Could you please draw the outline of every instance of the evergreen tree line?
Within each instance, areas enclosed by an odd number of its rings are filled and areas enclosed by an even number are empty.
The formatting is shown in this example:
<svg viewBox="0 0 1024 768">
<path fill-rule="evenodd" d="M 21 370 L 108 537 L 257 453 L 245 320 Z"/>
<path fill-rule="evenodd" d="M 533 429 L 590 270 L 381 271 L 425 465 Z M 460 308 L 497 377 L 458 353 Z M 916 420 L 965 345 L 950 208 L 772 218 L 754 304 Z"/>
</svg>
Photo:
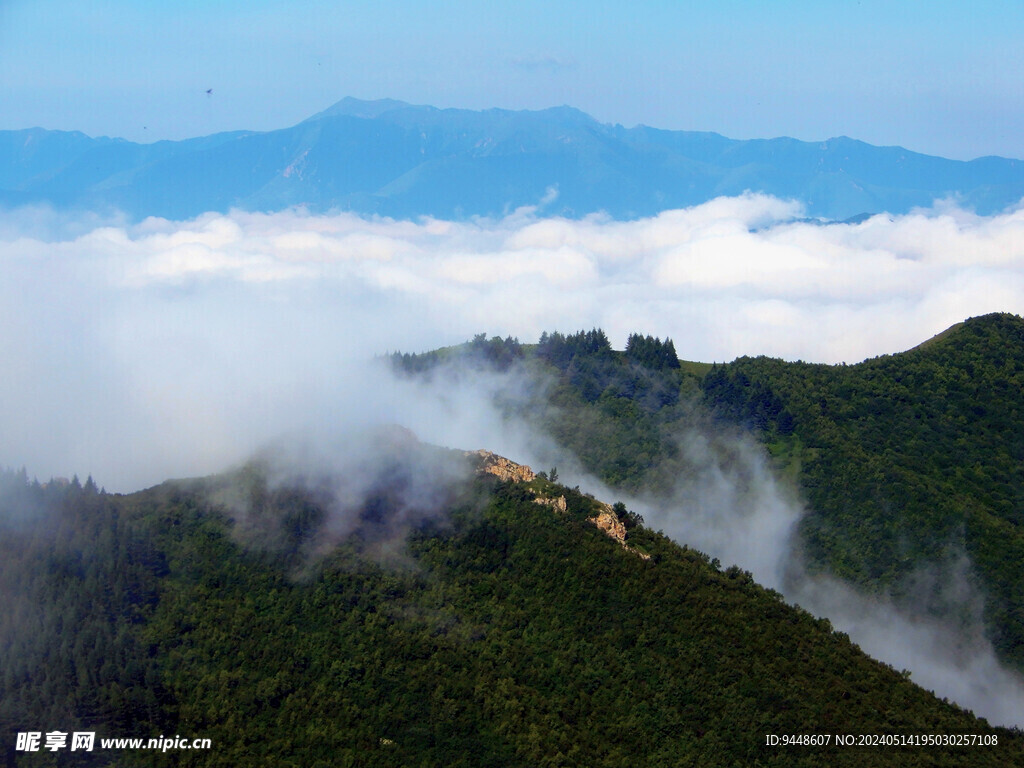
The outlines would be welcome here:
<svg viewBox="0 0 1024 768">
<path fill-rule="evenodd" d="M 741 568 L 727 568 L 644 527 L 639 518 L 617 503 L 615 513 L 629 522 L 629 546 L 652 557 L 644 561 L 589 523 L 600 507 L 583 492 L 540 478 L 525 485 L 483 477 L 459 491 L 444 520 L 423 521 L 390 561 L 374 548 L 373 538 L 355 532 L 298 574 L 288 553 L 239 540 L 230 517 L 206 492 L 225 480 L 163 486 L 126 497 L 68 495 L 58 513 L 75 547 L 56 546 L 48 562 L 0 562 L 0 573 L 72 625 L 31 632 L 37 656 L 13 666 L 10 645 L 2 645 L 5 744 L 13 744 L 13 732 L 54 727 L 96 730 L 100 736 L 175 734 L 212 739 L 213 749 L 193 752 L 97 751 L 75 763 L 99 765 L 511 766 L 842 765 L 890 765 L 894 748 L 767 747 L 765 733 L 966 733 L 993 736 L 1000 744 L 985 748 L 917 747 L 899 751 L 901 765 L 1008 766 L 1019 760 L 1019 734 L 990 726 L 913 685 L 900 673 L 870 659 L 828 625 L 760 587 Z M 318 499 L 296 487 L 278 495 L 264 488 L 268 525 L 276 514 L 284 531 L 298 503 L 317 507 Z M 55 765 L 68 754 L 9 752 L 10 765 Z M 535 503 L 536 497 L 566 499 L 565 513 Z M 259 492 L 259 472 L 242 479 Z"/>
</svg>

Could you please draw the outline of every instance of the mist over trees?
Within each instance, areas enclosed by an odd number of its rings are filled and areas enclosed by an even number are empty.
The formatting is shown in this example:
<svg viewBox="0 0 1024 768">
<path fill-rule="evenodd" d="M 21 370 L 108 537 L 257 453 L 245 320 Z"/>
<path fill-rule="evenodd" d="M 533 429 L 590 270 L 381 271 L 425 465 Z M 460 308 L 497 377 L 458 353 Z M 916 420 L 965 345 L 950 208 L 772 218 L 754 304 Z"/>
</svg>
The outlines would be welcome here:
<svg viewBox="0 0 1024 768">
<path fill-rule="evenodd" d="M 672 340 L 667 338 L 663 343 L 659 338 L 637 334 L 630 334 L 627 340 L 625 351 L 626 358 L 635 361 L 646 368 L 656 370 L 667 368 L 680 368 L 680 363 Z"/>
<path fill-rule="evenodd" d="M 776 472 L 799 487 L 810 505 L 797 530 L 810 571 L 916 604 L 918 616 L 969 629 L 979 616 L 1003 661 L 1019 667 L 1020 557 L 1015 531 L 1024 496 L 1016 470 L 1024 456 L 1018 398 L 1024 373 L 1024 321 L 1008 314 L 971 319 L 913 350 L 848 366 L 822 366 L 753 357 L 714 366 L 678 360 L 673 340 L 634 333 L 617 352 L 601 329 L 545 333 L 536 345 L 480 333 L 465 344 L 419 355 L 393 353 L 386 361 L 406 380 L 500 376 L 516 381 L 516 396 L 498 403 L 503 416 L 550 434 L 562 456 L 528 484 L 475 476 L 463 453 L 420 446 L 402 429 L 374 438 L 345 434 L 341 452 L 319 463 L 272 452 L 232 472 L 123 495 L 106 494 L 90 479 L 38 483 L 22 470 L 0 476 L 0 587 L 10 607 L 0 627 L 0 725 L 4 734 L 53 727 L 145 736 L 178 733 L 213 739 L 215 750 L 188 756 L 194 765 L 300 760 L 305 764 L 623 765 L 679 763 L 890 764 L 892 751 L 772 751 L 763 744 L 764 733 L 969 733 L 995 736 L 1000 746 L 901 750 L 901 765 L 1012 765 L 1019 760 L 1020 732 L 995 728 L 914 685 L 906 672 L 872 660 L 840 632 L 756 583 L 750 572 L 651 530 L 648 516 L 619 501 L 608 507 L 559 480 L 583 467 L 617 491 L 667 499 L 686 475 L 700 469 L 685 434 L 757 435 Z M 165 765 L 167 756 L 93 754 L 85 764 Z M 944 588 L 942 569 L 958 569 L 983 589 L 958 595 Z M 627 548 L 607 537 L 592 521 L 604 509 L 624 528 Z M 749 473 L 739 448 L 725 443 L 716 470 Z M 45 765 L 46 756 L 17 755 L 5 740 L 8 762 Z"/>
<path fill-rule="evenodd" d="M 757 429 L 781 465 L 794 468 L 810 505 L 800 530 L 810 564 L 865 587 L 914 594 L 914 599 L 947 616 L 965 608 L 952 606 L 942 594 L 920 594 L 912 586 L 914 573 L 924 563 L 953 564 L 961 553 L 967 555 L 984 597 L 984 616 L 997 650 L 1019 670 L 1024 670 L 1024 552 L 1024 479 L 1019 470 L 1024 457 L 1024 415 L 1018 399 L 1024 385 L 1024 321 L 1015 315 L 997 314 L 971 319 L 907 353 L 877 358 L 852 366 L 824 366 L 747 357 L 712 370 L 704 380 L 705 399 L 720 416 Z"/>
<path fill-rule="evenodd" d="M 924 617 L 938 617 L 967 629 L 980 620 L 1002 660 L 1024 672 L 1024 569 L 1024 544 L 1017 531 L 1024 508 L 1024 488 L 1018 468 L 1024 459 L 1024 418 L 1016 394 L 1024 390 L 1024 321 L 1015 315 L 995 314 L 971 319 L 908 352 L 868 360 L 856 365 L 817 365 L 759 357 L 712 365 L 680 362 L 671 341 L 631 333 L 624 352 L 613 351 L 603 330 L 543 334 L 535 347 L 524 347 L 524 358 L 544 362 L 542 369 L 528 369 L 548 382 L 518 415 L 553 436 L 593 474 L 616 489 L 668 497 L 679 477 L 693 471 L 679 438 L 688 427 L 713 422 L 716 429 L 739 428 L 757 435 L 770 453 L 778 473 L 796 484 L 809 510 L 799 523 L 800 550 L 811 572 L 830 574 L 870 592 L 888 595 Z"/>
<path fill-rule="evenodd" d="M 125 497 L 7 478 L 13 496 L 33 496 L 55 514 L 26 538 L 4 539 L 26 553 L 0 560 L 5 591 L 28 599 L 15 604 L 20 622 L 4 622 L 0 719 L 9 764 L 49 765 L 50 753 L 14 753 L 12 733 L 54 726 L 96 731 L 99 736 L 179 734 L 212 739 L 213 748 L 184 754 L 142 750 L 95 751 L 80 764 L 212 765 L 299 761 L 305 765 L 594 765 L 601 766 L 748 763 L 889 765 L 890 750 L 800 747 L 800 753 L 765 747 L 764 734 L 828 731 L 862 733 L 972 733 L 997 743 L 968 750 L 932 745 L 905 751 L 905 765 L 1011 765 L 1016 758 L 1013 732 L 994 728 L 912 684 L 905 675 L 869 658 L 829 625 L 755 584 L 749 575 L 647 529 L 622 503 L 613 512 L 628 524 L 628 550 L 592 525 L 600 504 L 583 493 L 539 477 L 528 483 L 500 481 L 490 475 L 459 483 L 440 518 L 423 518 L 389 556 L 379 549 L 373 521 L 400 513 L 400 494 L 365 496 L 358 526 L 299 570 L 288 542 L 330 535 L 330 507 L 304 484 L 271 486 L 257 467 L 233 475 L 165 485 Z M 264 538 L 238 537 L 231 509 L 218 502 L 225 483 L 261 501 Z M 535 501 L 562 498 L 564 512 Z"/>
</svg>

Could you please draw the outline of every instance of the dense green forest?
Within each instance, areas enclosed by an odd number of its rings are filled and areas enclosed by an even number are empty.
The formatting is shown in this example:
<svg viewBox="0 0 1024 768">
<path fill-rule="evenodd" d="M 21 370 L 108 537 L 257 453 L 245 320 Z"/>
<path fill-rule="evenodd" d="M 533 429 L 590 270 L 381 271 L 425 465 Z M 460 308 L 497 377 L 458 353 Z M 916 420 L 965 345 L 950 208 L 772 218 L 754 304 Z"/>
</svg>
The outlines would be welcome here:
<svg viewBox="0 0 1024 768">
<path fill-rule="evenodd" d="M 723 570 L 702 554 L 646 529 L 620 505 L 630 546 L 651 556 L 646 561 L 604 534 L 588 520 L 601 509 L 592 498 L 540 476 L 527 484 L 481 476 L 451 485 L 442 512 L 403 529 L 400 548 L 392 536 L 410 501 L 401 487 L 413 473 L 391 466 L 354 510 L 351 532 L 327 551 L 312 545 L 329 530 L 332 511 L 320 487 L 270 485 L 266 468 L 255 463 L 231 475 L 161 486 L 129 496 L 109 496 L 88 483 L 38 485 L 17 474 L 5 475 L 3 556 L 0 569 L 8 617 L 3 623 L 0 725 L 8 765 L 592 766 L 645 765 L 891 765 L 896 754 L 901 765 L 1020 765 L 1022 745 L 1020 732 L 996 729 L 913 685 L 905 675 L 865 656 L 842 634 L 759 586 L 739 567 Z M 99 737 L 179 735 L 212 739 L 210 751 L 97 750 L 90 754 L 13 751 L 16 731 L 94 729 Z M 765 734 L 974 734 L 995 736 L 998 746 L 768 747 Z M 248 502 L 248 527 L 223 501 L 226 489 Z M 535 501 L 565 498 L 565 511 Z M 466 459 L 446 453 L 441 462 Z"/>
<path fill-rule="evenodd" d="M 800 531 L 810 564 L 868 588 L 905 589 L 922 563 L 948 564 L 966 552 L 985 600 L 985 614 L 994 644 L 1002 656 L 1024 671 L 1024 450 L 1024 321 L 1013 315 L 990 315 L 969 320 L 909 352 L 868 360 L 856 365 L 832 366 L 791 363 L 765 358 L 742 358 L 710 372 L 704 382 L 705 398 L 719 414 L 757 429 L 781 463 L 795 468 L 810 507 Z M 939 594 L 930 596 L 936 612 L 949 608 Z"/>
<path fill-rule="evenodd" d="M 629 530 L 627 550 L 590 523 L 600 504 L 546 472 L 527 484 L 474 476 L 460 452 L 424 447 L 393 433 L 384 459 L 363 463 L 358 501 L 340 509 L 335 478 L 284 481 L 264 459 L 215 478 L 172 482 L 127 496 L 105 494 L 90 479 L 37 483 L 21 472 L 0 472 L 0 733 L 7 765 L 823 765 L 1021 765 L 1024 759 L 1021 732 L 994 728 L 913 685 L 905 674 L 870 659 L 843 635 L 755 583 L 750 575 L 649 530 L 621 504 L 614 511 Z M 501 372 L 516 377 L 523 395 L 497 406 L 545 431 L 612 487 L 666 494 L 688 466 L 679 435 L 694 428 L 753 433 L 808 502 L 799 536 L 808 564 L 871 590 L 910 590 L 919 566 L 969 561 L 991 636 L 1003 658 L 1024 669 L 1024 486 L 1020 393 L 1024 384 L 1024 321 L 1013 315 L 973 318 L 913 350 L 852 365 L 826 366 L 750 357 L 715 366 L 679 361 L 673 341 L 634 334 L 618 352 L 601 330 L 544 334 L 536 345 L 481 335 L 463 345 L 421 355 L 391 355 L 393 367 L 414 378 Z M 212 739 L 211 751 L 20 752 L 14 749 L 16 732 L 92 730 L 99 736 L 180 736 Z M 766 734 L 992 734 L 997 747 L 802 748 L 766 746 Z M 923 609 L 955 621 L 960 607 L 938 592 L 924 598 Z M 564 511 L 536 500 L 565 498 Z"/>
<path fill-rule="evenodd" d="M 812 571 L 830 572 L 864 589 L 913 598 L 919 610 L 953 621 L 965 620 L 978 606 L 958 604 L 941 590 L 942 579 L 932 579 L 931 594 L 922 594 L 921 572 L 951 570 L 969 561 L 967 577 L 981 604 L 988 633 L 1001 657 L 1024 672 L 1024 386 L 1024 320 L 1014 315 L 996 314 L 968 320 L 915 349 L 850 365 L 818 365 L 758 357 L 716 366 L 676 361 L 672 341 L 631 335 L 623 352 L 614 351 L 601 330 L 545 334 L 537 345 L 520 345 L 516 340 L 478 337 L 472 344 L 422 356 L 394 356 L 396 368 L 417 375 L 500 360 L 503 371 L 512 366 L 535 385 L 535 396 L 515 414 L 548 433 L 580 459 L 584 467 L 615 488 L 652 495 L 669 494 L 678 478 L 691 470 L 679 448 L 681 434 L 692 428 L 739 429 L 758 436 L 775 458 L 777 471 L 795 483 L 809 510 L 800 527 L 802 554 Z"/>
</svg>

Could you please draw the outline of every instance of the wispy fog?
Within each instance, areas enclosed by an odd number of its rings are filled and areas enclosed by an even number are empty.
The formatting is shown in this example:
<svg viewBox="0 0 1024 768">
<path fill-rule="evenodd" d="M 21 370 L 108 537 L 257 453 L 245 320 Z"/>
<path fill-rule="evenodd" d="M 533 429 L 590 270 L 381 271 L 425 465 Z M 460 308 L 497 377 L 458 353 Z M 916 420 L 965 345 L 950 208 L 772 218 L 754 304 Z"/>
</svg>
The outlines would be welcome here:
<svg viewBox="0 0 1024 768">
<path fill-rule="evenodd" d="M 804 511 L 796 494 L 770 472 L 763 449 L 742 435 L 696 429 L 681 437 L 687 466 L 670 498 L 642 498 L 629 500 L 629 506 L 643 513 L 647 524 L 720 560 L 723 568 L 736 563 L 753 574 L 757 582 L 781 592 L 791 602 L 830 620 L 834 628 L 847 633 L 864 651 L 900 670 L 909 670 L 916 683 L 1000 725 L 1024 725 L 1024 678 L 1001 665 L 984 633 L 981 611 L 984 601 L 965 553 L 951 553 L 943 561 L 921 566 L 913 578 L 901 586 L 902 597 L 864 594 L 836 579 L 807 573 L 794 532 Z"/>
<path fill-rule="evenodd" d="M 168 477 L 215 471 L 287 429 L 371 419 L 403 405 L 402 397 L 365 366 L 366 359 L 389 350 L 420 351 L 463 341 L 480 331 L 534 342 L 542 331 L 603 327 L 620 348 L 632 330 L 672 337 L 683 358 L 710 361 L 754 353 L 824 362 L 851 361 L 908 348 L 967 316 L 994 311 L 1024 312 L 1024 208 L 984 219 L 948 205 L 896 218 L 880 215 L 854 226 L 791 223 L 802 212 L 792 203 L 750 194 L 636 221 L 544 219 L 525 209 L 502 219 L 465 222 L 369 220 L 351 215 L 314 216 L 301 213 L 207 215 L 186 223 L 149 219 L 133 227 L 87 215 L 73 220 L 42 209 L 20 209 L 0 214 L 0 349 L 6 368 L 0 383 L 0 464 L 27 467 L 32 475 L 91 473 L 109 489 L 130 490 Z"/>
<path fill-rule="evenodd" d="M 151 219 L 131 226 L 93 216 L 71 220 L 42 209 L 0 213 L 0 357 L 0 465 L 27 468 L 30 476 L 90 474 L 109 490 L 131 491 L 166 479 L 217 472 L 288 436 L 330 444 L 378 424 L 400 423 L 428 442 L 463 449 L 487 448 L 527 463 L 559 455 L 549 440 L 501 417 L 493 402 L 524 397 L 517 380 L 496 376 L 417 383 L 397 380 L 373 357 L 389 351 L 422 351 L 465 341 L 480 331 L 534 342 L 542 331 L 603 327 L 620 349 L 631 331 L 671 337 L 682 358 L 713 362 L 751 353 L 822 362 L 852 361 L 908 348 L 966 317 L 996 311 L 1024 312 L 1024 207 L 985 219 L 948 205 L 899 217 L 877 216 L 859 224 L 822 226 L 799 221 L 796 204 L 750 194 L 636 221 L 544 219 L 525 209 L 500 220 L 403 222 L 346 215 L 313 216 L 302 213 L 208 215 L 187 223 Z M 873 654 L 914 671 L 915 679 L 999 722 L 1018 722 L 1024 699 L 1019 681 L 1000 669 L 983 637 L 970 625 L 951 643 L 942 630 L 887 600 L 868 600 L 835 583 L 805 577 L 791 542 L 800 504 L 773 479 L 755 445 L 698 431 L 683 437 L 686 461 L 696 470 L 682 479 L 672 502 L 659 508 L 636 502 L 651 524 L 723 560 L 740 565 L 815 612 L 825 614 Z M 565 479 L 577 473 L 567 456 L 558 461 Z"/>
</svg>

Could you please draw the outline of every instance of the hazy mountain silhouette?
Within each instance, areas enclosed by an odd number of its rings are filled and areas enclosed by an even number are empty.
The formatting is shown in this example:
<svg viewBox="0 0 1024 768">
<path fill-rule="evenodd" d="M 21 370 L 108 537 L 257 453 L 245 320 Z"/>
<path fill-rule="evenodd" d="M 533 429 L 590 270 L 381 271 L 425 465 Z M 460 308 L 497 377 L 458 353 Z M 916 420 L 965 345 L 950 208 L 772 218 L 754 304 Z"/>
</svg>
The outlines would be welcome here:
<svg viewBox="0 0 1024 768">
<path fill-rule="evenodd" d="M 877 147 L 841 136 L 818 144 L 783 138 L 739 141 L 710 133 L 603 124 L 570 106 L 533 111 L 439 109 L 391 100 L 365 101 L 347 98 L 295 126 L 267 132 L 230 132 L 182 141 L 147 144 L 39 129 L 0 132 L 0 204 L 48 203 L 59 208 L 120 209 L 133 218 L 155 215 L 177 219 L 233 208 L 271 211 L 301 204 L 316 212 L 337 209 L 402 218 L 426 215 L 449 218 L 497 216 L 526 205 L 541 205 L 543 213 L 577 217 L 601 211 L 619 219 L 644 216 L 750 190 L 802 201 L 809 216 L 837 219 L 884 211 L 899 213 L 948 197 L 985 215 L 1002 209 L 1024 198 L 1024 163 L 992 156 L 965 162 L 923 155 L 898 147 Z"/>
</svg>

